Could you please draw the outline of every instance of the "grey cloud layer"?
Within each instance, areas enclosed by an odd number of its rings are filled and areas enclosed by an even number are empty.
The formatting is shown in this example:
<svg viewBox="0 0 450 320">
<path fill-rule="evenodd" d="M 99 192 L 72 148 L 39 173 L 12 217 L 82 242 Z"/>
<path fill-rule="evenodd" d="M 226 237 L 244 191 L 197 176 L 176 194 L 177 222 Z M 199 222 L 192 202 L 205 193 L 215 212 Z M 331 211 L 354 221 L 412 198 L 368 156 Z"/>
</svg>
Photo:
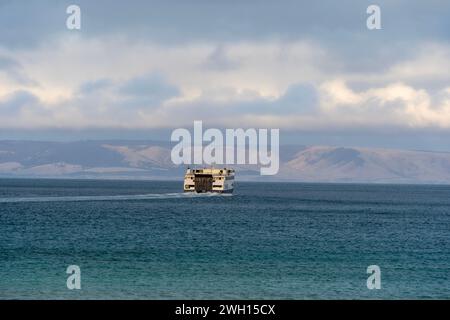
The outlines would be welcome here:
<svg viewBox="0 0 450 320">
<path fill-rule="evenodd" d="M 374 1 L 205 1 L 131 1 L 81 0 L 77 2 L 82 8 L 82 31 L 70 32 L 65 27 L 65 9 L 72 1 L 0 1 L 0 126 L 15 128 L 165 128 L 185 125 L 200 118 L 212 125 L 274 126 L 291 130 L 299 129 L 317 131 L 333 128 L 341 130 L 399 128 L 403 130 L 435 130 L 439 134 L 450 131 L 450 18 L 450 1 L 376 1 L 382 8 L 382 31 L 369 31 L 366 27 L 366 7 Z"/>
<path fill-rule="evenodd" d="M 350 40 L 368 45 L 393 40 L 414 41 L 418 39 L 448 39 L 450 27 L 447 17 L 450 10 L 450 2 L 437 0 L 425 1 L 413 1 L 401 0 L 397 1 L 381 0 L 376 2 L 383 10 L 383 27 L 390 31 L 368 41 L 360 37 L 366 36 L 368 31 L 365 27 L 366 7 L 374 2 L 366 0 L 360 1 L 349 0 L 303 1 L 294 0 L 272 1 L 261 0 L 249 1 L 209 1 L 205 0 L 177 1 L 161 1 L 144 0 L 120 1 L 100 0 L 93 1 L 81 0 L 76 3 L 81 6 L 83 17 L 83 30 L 90 36 L 101 36 L 107 34 L 124 34 L 127 38 L 157 40 L 165 43 L 199 41 L 221 41 L 258 40 L 276 38 L 286 39 L 313 38 L 336 44 Z M 0 5 L 0 43 L 7 46 L 24 46 L 40 44 L 46 38 L 65 32 L 65 8 L 74 1 L 31 0 L 27 1 L 15 1 L 1 0 Z M 349 46 L 340 46 L 344 50 Z"/>
</svg>

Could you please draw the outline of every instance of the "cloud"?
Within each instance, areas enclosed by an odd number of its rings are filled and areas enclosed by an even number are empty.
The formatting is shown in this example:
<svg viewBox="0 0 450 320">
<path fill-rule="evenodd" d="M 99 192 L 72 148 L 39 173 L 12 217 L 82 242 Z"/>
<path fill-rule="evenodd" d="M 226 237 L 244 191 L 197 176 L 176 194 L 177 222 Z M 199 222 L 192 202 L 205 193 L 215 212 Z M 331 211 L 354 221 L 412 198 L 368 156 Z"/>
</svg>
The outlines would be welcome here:
<svg viewBox="0 0 450 320">
<path fill-rule="evenodd" d="M 18 62 L 10 57 L 0 56 L 0 72 L 2 72 L 10 79 L 17 83 L 24 85 L 36 85 L 36 82 L 31 79 L 25 72 L 22 65 Z"/>
<path fill-rule="evenodd" d="M 426 89 L 416 89 L 400 82 L 390 84 L 384 87 L 374 88 L 365 91 L 357 92 L 348 87 L 345 82 L 338 80 L 323 83 L 320 88 L 321 102 L 321 107 L 328 113 L 339 117 L 349 123 L 350 122 L 383 125 L 395 125 L 401 127 L 437 127 L 450 129 L 450 100 L 449 89 L 445 88 L 439 91 L 434 99 Z"/>
<path fill-rule="evenodd" d="M 126 104 L 130 105 L 139 106 L 159 106 L 163 101 L 176 97 L 180 95 L 180 91 L 176 86 L 172 85 L 165 80 L 164 77 L 156 73 L 151 73 L 131 79 L 119 87 L 119 93 L 127 98 Z"/>
<path fill-rule="evenodd" d="M 322 101 L 321 102 L 322 108 L 327 109 L 333 109 L 339 106 L 343 106 L 354 105 L 358 104 L 362 102 L 362 98 L 357 94 L 348 88 L 344 80 L 340 79 L 336 79 L 331 81 L 327 81 L 320 86 L 320 89 L 322 93 L 321 96 Z"/>
<path fill-rule="evenodd" d="M 110 87 L 114 84 L 113 83 L 110 79 L 97 79 L 99 80 L 90 81 L 83 83 L 82 84 L 78 90 L 78 92 L 82 95 L 88 95 L 97 93 L 102 90 Z"/>
<path fill-rule="evenodd" d="M 42 48 L 38 50 L 20 52 L 16 57 L 30 76 L 39 80 L 40 86 L 27 91 L 38 99 L 41 106 L 48 113 L 46 118 L 16 115 L 17 119 L 7 125 L 28 128 L 39 126 L 77 128 L 165 128 L 188 125 L 199 118 L 218 126 L 259 126 L 295 129 L 323 130 L 331 128 L 376 127 L 383 128 L 390 126 L 420 128 L 429 127 L 450 128 L 447 107 L 448 99 L 446 82 L 423 87 L 412 84 L 413 80 L 435 74 L 446 81 L 445 72 L 438 68 L 428 68 L 422 64 L 431 63 L 423 58 L 424 48 L 431 47 L 427 42 L 409 59 L 391 67 L 389 72 L 379 75 L 375 83 L 369 80 L 377 75 L 376 70 L 359 73 L 327 67 L 334 62 L 339 65 L 340 59 L 313 41 L 287 42 L 253 42 L 230 44 L 226 46 L 226 59 L 239 61 L 239 67 L 220 72 L 213 68 L 205 68 L 203 64 L 219 46 L 212 44 L 194 44 L 187 46 L 168 47 L 150 43 L 127 44 L 123 39 L 105 39 L 89 40 L 71 37 L 70 41 L 58 42 L 52 49 Z M 445 44 L 431 46 L 437 49 L 434 57 L 445 58 L 449 48 Z M 11 87 L 3 96 L 9 95 L 18 90 L 26 90 L 6 82 L 6 88 Z M 404 71 L 406 65 L 416 65 L 414 76 Z"/>
<path fill-rule="evenodd" d="M 231 70 L 235 69 L 239 67 L 239 63 L 235 60 L 231 59 L 228 55 L 227 50 L 224 45 L 220 45 L 215 48 L 207 58 L 204 64 L 205 68 L 218 71 L 224 71 Z"/>
<path fill-rule="evenodd" d="M 252 1 L 197 1 L 135 0 L 131 2 L 100 0 L 78 0 L 77 4 L 81 7 L 83 16 L 82 32 L 85 37 L 100 37 L 112 35 L 124 35 L 135 40 L 172 44 L 199 42 L 215 42 L 258 41 L 272 39 L 294 41 L 305 38 L 316 38 L 345 51 L 345 46 L 336 46 L 337 42 L 347 42 L 350 38 L 359 45 L 364 42 L 371 50 L 375 45 L 397 42 L 401 39 L 410 44 L 419 38 L 447 39 L 449 34 L 447 14 L 450 10 L 450 4 L 444 1 L 434 0 L 425 2 L 417 0 L 378 0 L 377 4 L 381 7 L 384 30 L 389 31 L 382 33 L 369 33 L 365 26 L 366 8 L 374 2 L 367 0 L 360 1 L 344 0 L 339 1 L 327 0 L 313 3 L 305 1 L 285 0 L 276 2 L 260 0 Z M 65 26 L 66 8 L 73 3 L 69 0 L 55 2 L 50 0 L 30 0 L 26 1 L 1 1 L 0 6 L 0 43 L 15 48 L 41 45 L 56 37 L 67 34 Z"/>
<path fill-rule="evenodd" d="M 39 105 L 39 101 L 37 97 L 30 93 L 26 91 L 17 91 L 7 96 L 0 100 L 0 111 L 2 115 L 7 117 L 10 116 L 19 116 L 22 111 L 26 108 L 31 109 L 35 109 Z"/>
<path fill-rule="evenodd" d="M 54 2 L 43 0 L 26 2 L 2 1 L 0 5 L 0 126 L 20 131 L 35 128 L 56 128 L 60 130 L 131 130 L 190 127 L 194 120 L 202 119 L 209 126 L 232 127 L 276 127 L 285 130 L 310 131 L 326 135 L 333 130 L 358 136 L 368 132 L 384 132 L 388 130 L 435 131 L 437 135 L 450 131 L 449 100 L 450 67 L 449 22 L 447 15 L 450 4 L 437 1 L 381 1 L 383 30 L 371 32 L 365 27 L 366 9 L 371 1 L 322 1 L 314 4 L 287 0 L 279 2 L 135 1 L 128 3 L 121 1 L 79 1 L 82 11 L 82 31 L 76 32 L 67 31 L 65 24 L 67 1 Z"/>
<path fill-rule="evenodd" d="M 450 47 L 448 44 L 434 43 L 425 43 L 424 45 L 420 46 L 415 49 L 415 55 L 392 66 L 388 71 L 388 76 L 391 80 L 396 79 L 402 79 L 411 83 L 425 85 L 442 84 L 446 84 L 450 83 L 450 55 Z"/>
</svg>

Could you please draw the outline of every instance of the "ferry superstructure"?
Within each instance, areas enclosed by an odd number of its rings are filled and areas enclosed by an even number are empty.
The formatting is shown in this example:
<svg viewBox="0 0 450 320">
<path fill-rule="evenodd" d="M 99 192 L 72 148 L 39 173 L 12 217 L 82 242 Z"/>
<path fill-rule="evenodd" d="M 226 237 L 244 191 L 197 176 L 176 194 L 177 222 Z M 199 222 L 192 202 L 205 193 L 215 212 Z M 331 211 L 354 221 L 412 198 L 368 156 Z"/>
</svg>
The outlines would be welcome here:
<svg viewBox="0 0 450 320">
<path fill-rule="evenodd" d="M 206 168 L 192 169 L 188 168 L 185 175 L 184 180 L 184 192 L 193 192 L 202 193 L 206 192 L 223 193 L 232 193 L 234 188 L 234 184 L 235 172 L 233 169 L 223 168 L 219 169 L 215 168 Z"/>
</svg>

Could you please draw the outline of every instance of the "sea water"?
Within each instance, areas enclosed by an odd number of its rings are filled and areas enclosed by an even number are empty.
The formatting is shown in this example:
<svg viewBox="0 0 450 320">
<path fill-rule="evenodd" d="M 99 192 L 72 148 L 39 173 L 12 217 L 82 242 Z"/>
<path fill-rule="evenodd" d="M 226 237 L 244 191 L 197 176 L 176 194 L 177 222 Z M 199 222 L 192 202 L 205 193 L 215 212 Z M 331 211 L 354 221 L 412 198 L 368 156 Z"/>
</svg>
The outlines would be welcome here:
<svg viewBox="0 0 450 320">
<path fill-rule="evenodd" d="M 450 298 L 450 186 L 271 183 L 247 183 L 237 181 L 233 196 L 211 194 L 181 194 L 182 182 L 110 181 L 80 180 L 25 180 L 1 179 L 0 184 L 0 299 L 359 299 Z M 81 290 L 69 290 L 66 285 L 67 277 L 66 270 L 69 265 L 78 265 L 81 271 Z M 367 285 L 367 268 L 375 264 L 381 269 L 381 289 L 368 290 Z"/>
</svg>

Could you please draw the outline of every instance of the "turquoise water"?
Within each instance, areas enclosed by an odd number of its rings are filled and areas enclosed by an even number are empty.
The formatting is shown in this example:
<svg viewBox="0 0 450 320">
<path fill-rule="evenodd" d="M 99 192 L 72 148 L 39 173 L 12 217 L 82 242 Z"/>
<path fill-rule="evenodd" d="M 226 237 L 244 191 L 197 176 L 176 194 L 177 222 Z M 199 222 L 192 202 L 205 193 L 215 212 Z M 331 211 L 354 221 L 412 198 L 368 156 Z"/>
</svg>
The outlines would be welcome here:
<svg viewBox="0 0 450 320">
<path fill-rule="evenodd" d="M 181 194 L 181 183 L 167 182 L 94 181 L 62 180 L 4 180 L 0 181 L 0 298 L 7 299 L 290 299 L 349 299 L 450 298 L 450 186 L 401 186 L 271 183 L 237 183 L 234 196 Z M 81 290 L 68 290 L 66 286 L 66 267 L 75 264 L 81 267 Z M 367 266 L 380 265 L 382 289 L 367 290 Z"/>
</svg>

